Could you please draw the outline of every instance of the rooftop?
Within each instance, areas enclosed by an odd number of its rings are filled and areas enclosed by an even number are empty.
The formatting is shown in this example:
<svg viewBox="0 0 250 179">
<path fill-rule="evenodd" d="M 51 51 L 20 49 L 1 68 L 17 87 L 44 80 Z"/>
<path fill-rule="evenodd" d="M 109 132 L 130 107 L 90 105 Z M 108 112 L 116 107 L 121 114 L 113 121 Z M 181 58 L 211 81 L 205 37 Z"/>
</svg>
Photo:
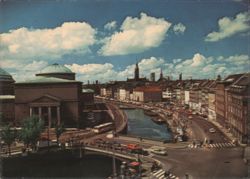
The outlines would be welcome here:
<svg viewBox="0 0 250 179">
<path fill-rule="evenodd" d="M 144 86 L 140 87 L 137 87 L 133 90 L 136 91 L 151 92 L 161 92 L 162 91 L 161 88 L 160 88 L 156 86 Z"/>
<path fill-rule="evenodd" d="M 82 93 L 94 93 L 94 90 L 90 89 L 82 89 Z"/>
<path fill-rule="evenodd" d="M 1 68 L 0 69 L 0 80 L 3 81 L 14 81 L 11 75 L 7 72 Z"/>
<path fill-rule="evenodd" d="M 62 73 L 66 74 L 64 73 L 70 74 L 68 73 L 73 73 L 71 70 L 63 65 L 62 65 L 55 63 L 46 67 L 42 70 L 41 70 L 39 74 L 49 74 L 53 73 L 53 74 L 57 73 L 62 74 Z"/>
<path fill-rule="evenodd" d="M 3 99 L 15 99 L 15 96 L 13 95 L 0 95 L 0 100 Z"/>
<path fill-rule="evenodd" d="M 27 84 L 42 83 L 66 83 L 79 82 L 74 80 L 59 79 L 61 78 L 49 77 L 37 76 L 33 78 L 28 80 L 16 83 L 17 84 Z"/>
</svg>

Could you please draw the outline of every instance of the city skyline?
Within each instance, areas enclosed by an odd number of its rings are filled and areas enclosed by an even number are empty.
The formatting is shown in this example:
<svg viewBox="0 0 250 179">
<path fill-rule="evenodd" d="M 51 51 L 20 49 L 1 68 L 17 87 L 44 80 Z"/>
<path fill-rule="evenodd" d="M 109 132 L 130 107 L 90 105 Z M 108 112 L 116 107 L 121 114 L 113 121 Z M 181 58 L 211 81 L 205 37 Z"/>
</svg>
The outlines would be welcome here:
<svg viewBox="0 0 250 179">
<path fill-rule="evenodd" d="M 141 1 L 80 1 L 76 0 L 68 1 L 63 0 L 55 1 L 1 1 L 0 3 L 0 18 L 1 24 L 0 28 L 1 48 L 0 54 L 1 60 L 0 66 L 10 73 L 16 81 L 22 81 L 28 79 L 48 65 L 55 63 L 63 64 L 77 74 L 77 79 L 84 82 L 97 80 L 104 82 L 111 80 L 124 80 L 133 77 L 135 64 L 137 61 L 140 69 L 140 75 L 149 78 L 150 72 L 155 72 L 157 79 L 162 68 L 164 76 L 172 75 L 176 79 L 181 72 L 184 79 L 191 78 L 208 78 L 212 79 L 219 74 L 223 76 L 235 73 L 249 72 L 249 43 L 250 15 L 246 1 L 233 0 L 215 1 L 149 1 L 145 2 Z"/>
</svg>

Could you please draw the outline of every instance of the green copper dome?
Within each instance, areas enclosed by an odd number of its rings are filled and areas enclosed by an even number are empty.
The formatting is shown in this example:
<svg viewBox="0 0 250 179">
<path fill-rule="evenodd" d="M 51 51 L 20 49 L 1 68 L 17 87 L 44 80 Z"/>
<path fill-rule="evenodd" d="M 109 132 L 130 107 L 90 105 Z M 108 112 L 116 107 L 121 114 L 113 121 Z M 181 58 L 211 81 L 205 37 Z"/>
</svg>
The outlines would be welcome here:
<svg viewBox="0 0 250 179">
<path fill-rule="evenodd" d="M 0 80 L 3 81 L 14 81 L 11 75 L 7 72 L 1 68 L 0 69 Z"/>
<path fill-rule="evenodd" d="M 39 74 L 49 74 L 54 73 L 52 74 L 58 73 L 62 74 L 62 73 L 66 74 L 64 73 L 73 73 L 71 70 L 63 65 L 60 65 L 56 63 L 51 65 L 50 65 L 46 67 L 42 70 L 41 71 Z"/>
</svg>

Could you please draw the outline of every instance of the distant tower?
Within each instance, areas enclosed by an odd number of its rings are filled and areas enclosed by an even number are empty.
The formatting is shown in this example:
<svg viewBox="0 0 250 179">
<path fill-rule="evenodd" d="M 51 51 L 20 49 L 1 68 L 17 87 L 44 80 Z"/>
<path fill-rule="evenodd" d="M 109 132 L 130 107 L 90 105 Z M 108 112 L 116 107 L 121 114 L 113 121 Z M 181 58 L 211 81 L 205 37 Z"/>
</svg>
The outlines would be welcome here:
<svg viewBox="0 0 250 179">
<path fill-rule="evenodd" d="M 179 79 L 181 82 L 182 78 L 182 73 L 180 73 L 179 75 Z"/>
<path fill-rule="evenodd" d="M 160 79 L 163 79 L 163 75 L 162 68 L 160 74 Z"/>
<path fill-rule="evenodd" d="M 153 71 L 150 75 L 150 80 L 154 82 L 155 82 L 155 73 Z"/>
<path fill-rule="evenodd" d="M 217 81 L 221 81 L 221 76 L 219 74 L 217 77 Z"/>
<path fill-rule="evenodd" d="M 134 74 L 134 78 L 137 82 L 139 79 L 139 70 L 138 63 L 136 63 L 136 65 Z"/>
</svg>

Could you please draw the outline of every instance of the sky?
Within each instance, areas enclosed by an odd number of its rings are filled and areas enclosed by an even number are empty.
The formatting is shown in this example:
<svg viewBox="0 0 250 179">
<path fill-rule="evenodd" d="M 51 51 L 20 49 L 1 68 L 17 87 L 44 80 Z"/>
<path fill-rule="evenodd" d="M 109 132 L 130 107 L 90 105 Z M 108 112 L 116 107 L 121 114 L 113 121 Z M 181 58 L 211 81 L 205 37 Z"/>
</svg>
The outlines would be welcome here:
<svg viewBox="0 0 250 179">
<path fill-rule="evenodd" d="M 133 77 L 135 63 L 139 64 L 140 76 L 149 78 L 151 72 L 155 72 L 157 79 L 161 70 L 164 76 L 170 76 L 175 80 L 181 72 L 184 79 L 213 79 L 218 75 L 224 77 L 230 74 L 248 72 L 250 71 L 249 45 L 250 29 L 250 21 L 249 2 L 245 0 L 108 0 L 0 0 L 0 66 L 11 74 L 16 81 L 23 81 L 31 78 L 42 69 L 50 64 L 57 63 L 64 65 L 77 74 L 77 79 L 84 82 L 97 80 L 104 82 L 127 79 Z"/>
</svg>

